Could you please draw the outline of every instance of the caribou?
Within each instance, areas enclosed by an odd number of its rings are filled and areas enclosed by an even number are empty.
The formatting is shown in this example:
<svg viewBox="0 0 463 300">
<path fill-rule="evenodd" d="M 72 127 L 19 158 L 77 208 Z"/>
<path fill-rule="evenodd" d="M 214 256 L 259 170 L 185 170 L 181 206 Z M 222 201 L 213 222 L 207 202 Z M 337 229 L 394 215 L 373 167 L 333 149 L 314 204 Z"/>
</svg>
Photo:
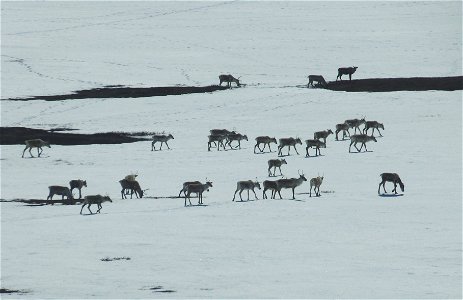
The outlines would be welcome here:
<svg viewBox="0 0 463 300">
<path fill-rule="evenodd" d="M 281 194 L 280 192 L 282 188 L 288 189 L 291 188 L 292 190 L 292 195 L 293 195 L 292 199 L 296 199 L 295 198 L 294 192 L 296 187 L 300 185 L 305 181 L 307 181 L 306 177 L 302 174 L 299 173 L 299 178 L 281 179 L 277 180 L 277 187 L 278 187 L 277 191 L 280 197 L 281 200 L 282 198 Z"/>
<path fill-rule="evenodd" d="M 209 152 L 212 147 L 215 147 L 211 145 L 213 144 L 217 147 L 217 151 L 221 150 L 220 149 L 220 146 L 222 146 L 225 151 L 225 146 L 224 141 L 227 141 L 227 136 L 225 135 L 209 135 L 208 138 L 208 150 Z"/>
<path fill-rule="evenodd" d="M 53 196 L 56 195 L 60 195 L 62 196 L 62 200 L 64 201 L 64 197 L 66 197 L 68 201 L 73 201 L 74 199 L 71 192 L 69 188 L 64 186 L 49 186 L 49 194 L 47 198 L 47 200 L 52 200 Z"/>
<path fill-rule="evenodd" d="M 310 181 L 310 192 L 309 194 L 311 198 L 312 187 L 314 188 L 315 196 L 319 197 L 320 195 L 320 187 L 323 181 L 324 177 L 323 176 L 319 176 L 312 178 Z"/>
<path fill-rule="evenodd" d="M 310 157 L 309 153 L 309 149 L 313 147 L 314 149 L 315 147 L 315 156 L 321 155 L 320 148 L 326 148 L 326 144 L 323 142 L 317 139 L 312 139 L 314 140 L 308 139 L 310 140 L 305 140 L 306 146 L 306 157 Z"/>
<path fill-rule="evenodd" d="M 170 148 L 167 142 L 171 139 L 173 139 L 175 138 L 171 135 L 173 134 L 166 135 L 162 134 L 157 134 L 152 136 L 153 141 L 152 142 L 152 151 L 155 151 L 155 143 L 160 142 L 161 142 L 161 144 L 159 150 L 162 150 L 162 146 L 164 142 L 166 144 L 168 149 L 170 150 Z"/>
<path fill-rule="evenodd" d="M 280 176 L 283 176 L 281 169 L 281 167 L 283 164 L 287 164 L 286 160 L 284 159 L 271 159 L 269 160 L 268 161 L 268 171 L 269 177 L 275 177 L 276 175 L 276 168 L 279 168 L 280 174 Z M 274 168 L 273 173 L 273 175 L 271 171 L 271 168 Z"/>
<path fill-rule="evenodd" d="M 23 151 L 22 158 L 24 158 L 24 154 L 27 149 L 29 149 L 29 152 L 31 157 L 34 157 L 31 152 L 32 148 L 37 148 L 38 153 L 38 157 L 40 157 L 40 156 L 43 151 L 42 147 L 46 147 L 51 148 L 50 143 L 42 140 L 43 139 L 33 139 L 29 140 L 26 140 L 25 143 L 26 146 L 24 150 Z"/>
<path fill-rule="evenodd" d="M 359 127 L 360 125 L 365 123 L 365 117 L 361 118 L 363 119 L 354 119 L 346 120 L 345 123 L 349 125 L 349 128 L 354 128 L 354 135 L 357 131 L 358 129 L 359 133 L 363 133 L 362 132 Z"/>
<path fill-rule="evenodd" d="M 381 173 L 380 176 L 382 180 L 379 185 L 378 188 L 378 194 L 380 194 L 380 188 L 382 184 L 384 192 L 385 193 L 387 193 L 385 189 L 385 183 L 388 182 L 392 182 L 394 185 L 394 189 L 391 191 L 394 192 L 396 195 L 397 193 L 397 185 L 398 183 L 403 193 L 404 191 L 404 185 L 401 180 L 398 174 L 394 173 Z"/>
<path fill-rule="evenodd" d="M 122 188 L 121 192 L 122 198 L 123 199 L 127 199 L 127 197 L 126 190 L 130 190 L 130 195 L 132 200 L 133 193 L 134 194 L 135 194 L 137 199 L 138 198 L 142 198 L 144 194 L 144 192 L 141 188 L 137 180 L 131 180 L 123 179 L 119 181 L 119 182 Z"/>
<path fill-rule="evenodd" d="M 314 135 L 314 139 L 318 140 L 323 139 L 324 144 L 326 144 L 326 139 L 330 134 L 334 134 L 333 133 L 331 129 L 327 129 L 327 130 L 315 132 Z"/>
<path fill-rule="evenodd" d="M 223 75 L 219 75 L 219 81 L 220 81 L 219 85 L 221 86 L 222 82 L 226 82 L 228 87 L 231 87 L 231 83 L 234 82 L 239 88 L 240 84 L 239 79 L 241 77 L 238 77 L 238 79 L 233 77 L 232 75 L 228 74 L 229 75 L 221 74 Z"/>
<path fill-rule="evenodd" d="M 372 141 L 377 142 L 376 138 L 372 136 L 369 136 L 365 134 L 360 134 L 356 135 L 353 135 L 350 137 L 351 141 L 349 148 L 349 154 L 351 151 L 351 146 L 354 145 L 354 146 L 357 150 L 359 153 L 361 151 L 362 147 L 366 147 L 365 148 L 366 153 L 368 151 L 366 145 L 366 143 Z M 361 145 L 360 150 L 356 145 L 358 144 L 356 143 L 361 143 Z"/>
<path fill-rule="evenodd" d="M 233 148 L 231 144 L 233 141 L 237 141 L 238 143 L 238 144 L 234 149 L 238 148 L 241 149 L 241 145 L 240 144 L 241 140 L 245 140 L 248 141 L 248 139 L 247 135 L 243 135 L 239 133 L 231 133 L 226 136 L 227 140 L 226 144 L 225 142 L 225 146 L 228 145 L 232 150 Z"/>
<path fill-rule="evenodd" d="M 342 81 L 342 75 L 349 75 L 349 80 L 351 80 L 352 74 L 356 71 L 358 67 L 346 67 L 342 68 L 338 68 L 338 74 L 336 80 L 337 82 L 338 78 Z"/>
<path fill-rule="evenodd" d="M 335 132 L 336 136 L 336 140 L 338 141 L 338 133 L 342 131 L 343 134 L 342 139 L 343 140 L 344 140 L 346 136 L 347 138 L 346 131 L 350 138 L 350 134 L 349 129 L 350 127 L 348 123 L 344 122 L 345 123 L 336 124 L 335 128 L 336 128 Z"/>
<path fill-rule="evenodd" d="M 266 195 L 266 191 L 269 190 L 271 190 L 271 199 L 275 199 L 275 195 L 278 190 L 278 186 L 277 181 L 275 181 L 265 180 L 263 183 L 263 199 L 268 199 Z"/>
<path fill-rule="evenodd" d="M 77 188 L 79 192 L 79 198 L 77 199 L 82 199 L 81 190 L 83 187 L 87 187 L 87 183 L 86 180 L 82 180 L 78 179 L 79 180 L 72 180 L 69 182 L 70 186 L 70 187 L 71 194 L 74 188 Z"/>
<path fill-rule="evenodd" d="M 96 213 L 100 213 L 100 212 L 102 208 L 102 203 L 105 202 L 112 202 L 112 201 L 109 196 L 103 196 L 99 194 L 97 195 L 91 195 L 85 196 L 81 209 L 80 214 L 82 214 L 82 211 L 85 205 L 89 205 L 87 207 L 90 212 L 90 214 L 94 214 L 93 213 L 90 209 L 90 206 L 93 204 L 97 204 L 98 209 Z"/>
<path fill-rule="evenodd" d="M 213 187 L 212 182 L 207 181 L 205 184 L 199 183 L 192 183 L 188 185 L 187 185 L 185 193 L 185 201 L 184 205 L 186 208 L 186 201 L 188 197 L 189 204 L 192 205 L 191 202 L 190 197 L 191 193 L 194 193 L 198 195 L 198 205 L 202 205 L 203 203 L 203 194 L 205 190 L 209 191 L 209 187 Z"/>
<path fill-rule="evenodd" d="M 235 201 L 235 197 L 237 192 L 240 191 L 239 194 L 241 201 L 243 201 L 242 197 L 241 195 L 244 190 L 247 190 L 248 198 L 247 200 L 249 201 L 249 191 L 252 190 L 255 196 L 255 199 L 258 200 L 258 198 L 256 194 L 254 189 L 257 188 L 261 191 L 261 187 L 259 182 L 257 181 L 248 180 L 246 181 L 238 181 L 237 183 L 237 187 L 235 191 L 234 196 L 232 201 Z"/>
<path fill-rule="evenodd" d="M 382 135 L 379 129 L 380 128 L 384 130 L 384 126 L 383 124 L 376 121 L 366 121 L 365 124 L 365 128 L 363 129 L 363 133 L 366 134 L 367 134 L 369 129 L 371 128 L 372 130 L 372 134 L 371 134 L 373 137 L 375 129 L 377 130 L 380 136 L 382 136 Z"/>
<path fill-rule="evenodd" d="M 199 181 L 191 181 L 187 182 L 184 182 L 182 188 L 179 193 L 178 197 L 180 198 L 181 197 L 181 193 L 183 192 L 185 196 L 186 195 L 187 187 L 191 184 L 203 184 Z"/>
<path fill-rule="evenodd" d="M 309 75 L 308 78 L 309 78 L 309 82 L 307 86 L 308 87 L 312 86 L 313 88 L 314 86 L 313 82 L 317 82 L 317 85 L 316 83 L 315 87 L 320 86 L 324 87 L 328 84 L 327 83 L 323 77 L 324 76 L 318 75 Z"/>
<path fill-rule="evenodd" d="M 273 138 L 268 136 L 259 136 L 255 138 L 256 142 L 256 144 L 254 147 L 254 153 L 256 153 L 256 147 L 259 149 L 260 153 L 264 153 L 262 152 L 264 151 L 266 146 L 268 146 L 270 152 L 272 152 L 271 150 L 270 143 L 274 143 L 277 144 L 276 138 L 274 136 Z M 261 150 L 260 145 L 260 144 L 264 144 L 264 146 Z"/>
<path fill-rule="evenodd" d="M 282 148 L 287 146 L 288 148 L 288 156 L 290 151 L 291 146 L 292 146 L 298 155 L 300 155 L 299 154 L 296 148 L 296 144 L 298 144 L 302 145 L 300 138 L 296 138 L 289 137 L 291 138 L 281 138 L 279 139 L 278 154 L 280 156 L 282 156 Z"/>
</svg>

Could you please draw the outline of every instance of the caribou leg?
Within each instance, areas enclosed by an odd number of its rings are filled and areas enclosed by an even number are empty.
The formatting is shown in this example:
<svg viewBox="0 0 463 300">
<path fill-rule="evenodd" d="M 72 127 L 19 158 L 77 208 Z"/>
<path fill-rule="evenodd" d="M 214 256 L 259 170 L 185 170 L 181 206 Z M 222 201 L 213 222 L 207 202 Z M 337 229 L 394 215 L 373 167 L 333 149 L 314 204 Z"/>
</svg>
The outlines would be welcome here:
<svg viewBox="0 0 463 300">
<path fill-rule="evenodd" d="M 252 190 L 255 196 L 255 199 L 258 200 L 259 198 L 257 196 L 255 191 L 253 190 L 255 189 Z"/>
</svg>

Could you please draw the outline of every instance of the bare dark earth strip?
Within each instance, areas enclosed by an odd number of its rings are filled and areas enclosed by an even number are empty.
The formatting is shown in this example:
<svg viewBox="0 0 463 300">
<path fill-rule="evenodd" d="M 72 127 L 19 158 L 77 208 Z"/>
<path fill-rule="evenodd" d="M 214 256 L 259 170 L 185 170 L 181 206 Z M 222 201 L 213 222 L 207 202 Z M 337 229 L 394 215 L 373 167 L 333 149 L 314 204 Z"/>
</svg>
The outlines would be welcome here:
<svg viewBox="0 0 463 300">
<path fill-rule="evenodd" d="M 67 133 L 61 132 L 65 129 L 53 129 L 47 130 L 22 127 L 0 127 L 0 145 L 24 145 L 24 141 L 30 139 L 41 139 L 49 142 L 53 145 L 78 145 L 101 144 L 113 144 L 132 143 L 134 142 L 151 140 L 151 138 L 145 136 L 151 136 L 153 132 L 136 132 L 132 133 L 124 132 L 112 132 L 88 134 Z"/>
<path fill-rule="evenodd" d="M 381 92 L 404 91 L 417 91 L 440 90 L 446 91 L 463 90 L 463 76 L 455 76 L 453 77 L 425 77 L 403 78 L 387 78 L 363 79 L 348 81 L 350 80 L 336 81 L 328 82 L 324 88 L 335 91 L 360 92 Z"/>
<path fill-rule="evenodd" d="M 110 86 L 99 88 L 76 91 L 69 94 L 59 95 L 52 95 L 36 96 L 25 98 L 10 98 L 4 100 L 17 100 L 21 101 L 38 100 L 55 101 L 77 99 L 102 98 L 130 98 L 151 97 L 158 96 L 177 95 L 197 93 L 210 93 L 215 91 L 229 89 L 225 86 L 212 85 L 210 86 L 202 86 L 198 87 L 192 86 L 155 87 L 141 88 L 118 86 Z"/>
</svg>

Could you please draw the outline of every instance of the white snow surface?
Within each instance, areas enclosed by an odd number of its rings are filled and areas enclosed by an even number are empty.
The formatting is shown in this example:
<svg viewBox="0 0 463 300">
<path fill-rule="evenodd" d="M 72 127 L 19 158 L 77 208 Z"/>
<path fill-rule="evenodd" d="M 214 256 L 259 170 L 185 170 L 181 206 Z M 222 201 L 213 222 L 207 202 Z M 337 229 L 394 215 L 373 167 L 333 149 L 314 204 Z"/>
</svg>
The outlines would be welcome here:
<svg viewBox="0 0 463 300">
<path fill-rule="evenodd" d="M 1 287 L 28 292 L 21 294 L 2 294 L 2 299 L 69 298 L 462 298 L 462 91 L 442 92 L 347 93 L 304 88 L 308 74 L 323 74 L 326 80 L 334 80 L 339 66 L 359 66 L 353 78 L 440 76 L 461 76 L 461 37 L 462 3 L 454 2 L 169 2 L 1 2 L 1 65 L 1 125 L 50 129 L 57 127 L 75 128 L 80 133 L 119 131 L 166 131 L 176 138 L 168 143 L 173 150 L 151 152 L 150 141 L 118 145 L 50 146 L 40 158 L 21 158 L 23 145 L 1 146 L 1 196 L 2 200 L 46 198 L 49 185 L 67 185 L 70 179 L 86 179 L 88 183 L 82 194 L 108 194 L 114 203 L 104 203 L 101 214 L 79 215 L 80 206 L 32 206 L 10 202 L 1 202 Z M 369 153 L 348 153 L 349 141 L 335 141 L 331 134 L 321 157 L 304 158 L 305 146 L 298 145 L 299 156 L 292 152 L 282 169 L 285 176 L 295 178 L 302 169 L 308 179 L 323 174 L 322 197 L 309 197 L 308 181 L 296 189 L 296 200 L 292 200 L 290 190 L 282 190 L 283 200 L 263 199 L 261 190 L 256 201 L 232 202 L 237 180 L 267 180 L 267 159 L 276 158 L 278 153 L 253 154 L 254 138 L 261 135 L 310 139 L 315 131 L 331 128 L 345 120 L 361 116 L 384 123 L 385 129 L 377 143 L 368 143 Z M 56 94 L 117 84 L 136 87 L 217 84 L 219 73 L 235 74 L 248 86 L 213 93 L 130 99 L 92 99 L 57 101 L 11 101 L 6 98 Z M 211 128 L 229 128 L 248 134 L 241 150 L 207 152 L 207 136 Z M 184 207 L 184 200 L 168 198 L 177 195 L 184 181 L 211 179 L 213 186 L 204 196 L 205 206 Z M 382 172 L 398 172 L 405 184 L 405 192 L 399 197 L 378 197 L 377 190 Z M 148 189 L 146 198 L 121 200 L 119 180 L 135 171 L 142 188 Z M 104 261 L 100 259 L 129 256 L 130 260 Z"/>
</svg>

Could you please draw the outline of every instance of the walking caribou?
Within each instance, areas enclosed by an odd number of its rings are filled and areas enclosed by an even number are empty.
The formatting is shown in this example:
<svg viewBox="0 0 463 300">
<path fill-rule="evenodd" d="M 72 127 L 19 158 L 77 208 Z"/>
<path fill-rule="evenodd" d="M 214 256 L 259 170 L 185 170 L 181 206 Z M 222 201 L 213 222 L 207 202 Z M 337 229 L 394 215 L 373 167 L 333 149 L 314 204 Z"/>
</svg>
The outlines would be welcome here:
<svg viewBox="0 0 463 300">
<path fill-rule="evenodd" d="M 240 76 L 238 79 L 229 74 L 228 75 L 222 74 L 223 75 L 219 75 L 219 81 L 220 81 L 219 85 L 223 84 L 222 83 L 222 82 L 226 82 L 228 87 L 231 87 L 231 83 L 234 82 L 239 88 L 240 84 L 239 80 Z"/>
<path fill-rule="evenodd" d="M 404 191 L 404 185 L 400 178 L 398 174 L 394 173 L 381 173 L 380 176 L 382 180 L 379 185 L 378 188 L 378 194 L 380 194 L 380 189 L 381 185 L 383 185 L 383 189 L 385 193 L 387 193 L 385 189 L 385 183 L 388 182 L 392 182 L 394 185 L 394 189 L 391 191 L 394 192 L 396 195 L 397 193 L 397 185 L 398 183 L 403 193 Z"/>
<path fill-rule="evenodd" d="M 345 123 L 336 124 L 335 128 L 336 128 L 335 132 L 336 136 L 336 140 L 338 141 L 338 133 L 342 131 L 343 134 L 342 139 L 343 140 L 344 140 L 346 136 L 347 138 L 346 131 L 350 138 L 350 134 L 349 129 L 350 127 L 348 123 L 344 122 Z"/>
<path fill-rule="evenodd" d="M 315 196 L 320 196 L 320 187 L 323 181 L 324 177 L 322 176 L 318 176 L 313 178 L 310 180 L 310 192 L 309 194 L 311 198 L 312 187 L 314 188 Z"/>
<path fill-rule="evenodd" d="M 89 195 L 84 197 L 84 200 L 81 209 L 80 214 L 82 214 L 82 211 L 85 205 L 89 205 L 87 207 L 91 214 L 93 214 L 94 213 L 90 210 L 90 206 L 93 204 L 97 204 L 98 209 L 96 213 L 100 213 L 100 212 L 102 208 L 102 203 L 105 202 L 112 202 L 112 201 L 109 196 L 103 196 L 99 194 L 97 195 Z"/>
<path fill-rule="evenodd" d="M 46 147 L 51 148 L 49 142 L 44 141 L 40 139 L 33 139 L 29 140 L 26 140 L 25 143 L 26 146 L 24 150 L 23 151 L 22 157 L 24 157 L 24 154 L 27 149 L 29 149 L 30 156 L 33 157 L 34 157 L 31 152 L 32 148 L 37 148 L 38 153 L 38 157 L 40 157 L 40 156 L 43 151 L 42 147 Z"/>
<path fill-rule="evenodd" d="M 372 134 L 371 134 L 373 137 L 375 129 L 377 130 L 380 136 L 382 136 L 382 135 L 379 129 L 380 128 L 384 130 L 384 126 L 383 124 L 376 121 L 366 121 L 365 124 L 365 128 L 363 129 L 363 133 L 366 134 L 367 134 L 369 129 L 371 128 L 372 130 Z"/>
<path fill-rule="evenodd" d="M 361 151 L 362 147 L 366 147 L 365 148 L 366 153 L 368 151 L 366 145 L 366 143 L 372 141 L 377 142 L 376 138 L 372 136 L 369 136 L 365 134 L 360 134 L 356 135 L 353 135 L 350 137 L 351 141 L 349 148 L 349 154 L 351 151 L 351 146 L 354 145 L 354 146 L 357 150 L 359 153 Z M 361 143 L 361 145 L 360 150 L 356 145 L 357 143 Z"/>
<path fill-rule="evenodd" d="M 298 144 L 302 145 L 300 138 L 296 138 L 289 137 L 291 138 L 281 138 L 279 139 L 278 154 L 280 156 L 282 156 L 282 148 L 287 146 L 288 148 L 288 156 L 290 151 L 291 146 L 293 147 L 297 154 L 299 154 L 296 148 L 296 144 Z"/>
<path fill-rule="evenodd" d="M 231 133 L 226 136 L 227 140 L 225 144 L 226 147 L 227 145 L 231 148 L 229 149 L 234 149 L 238 148 L 241 149 L 241 143 L 240 145 L 241 140 L 245 140 L 248 141 L 248 139 L 247 135 L 245 135 L 238 133 Z M 238 145 L 237 146 L 233 148 L 231 144 L 233 141 L 237 141 L 238 143 Z"/>
<path fill-rule="evenodd" d="M 292 195 L 293 195 L 292 199 L 296 199 L 295 198 L 294 192 L 296 187 L 300 185 L 305 181 L 307 181 L 306 177 L 302 174 L 299 173 L 300 178 L 281 179 L 277 180 L 277 185 L 278 189 L 277 191 L 280 197 L 281 200 L 282 198 L 281 194 L 280 192 L 282 188 L 286 188 L 287 189 L 291 188 L 292 190 Z"/>
<path fill-rule="evenodd" d="M 235 197 L 237 192 L 239 191 L 239 195 L 242 202 L 243 200 L 241 195 L 244 190 L 247 190 L 248 198 L 247 200 L 249 200 L 249 191 L 252 190 L 255 196 L 255 199 L 258 200 L 258 198 L 256 194 L 254 189 L 257 188 L 260 190 L 261 188 L 260 183 L 257 181 L 248 180 L 246 181 L 238 181 L 237 183 L 237 187 L 235 191 L 234 196 L 232 201 L 235 201 Z"/>
<path fill-rule="evenodd" d="M 161 142 L 161 144 L 159 150 L 162 150 L 162 146 L 164 142 L 166 144 L 168 149 L 170 150 L 170 148 L 167 142 L 171 139 L 173 139 L 175 138 L 171 135 L 173 134 L 166 135 L 162 134 L 157 134 L 152 136 L 153 141 L 152 142 L 152 151 L 155 151 L 155 143 L 160 142 Z"/>
<path fill-rule="evenodd" d="M 360 125 L 365 123 L 365 117 L 361 118 L 363 119 L 350 119 L 345 121 L 345 123 L 349 125 L 349 128 L 354 128 L 354 135 L 357 131 L 358 129 L 359 133 L 363 133 L 362 132 L 359 127 Z"/>
<path fill-rule="evenodd" d="M 314 135 L 314 139 L 318 140 L 323 139 L 323 142 L 326 146 L 326 139 L 330 134 L 334 134 L 333 133 L 331 129 L 327 129 L 327 130 L 315 132 Z"/>
<path fill-rule="evenodd" d="M 254 147 L 254 153 L 256 153 L 256 146 L 262 154 L 266 146 L 268 146 L 270 152 L 272 152 L 271 150 L 270 143 L 274 143 L 277 144 L 276 138 L 274 136 L 273 138 L 268 136 L 259 136 L 255 138 L 256 142 L 256 144 Z M 261 150 L 260 145 L 260 144 L 264 144 L 264 146 Z"/>
<path fill-rule="evenodd" d="M 356 71 L 358 67 L 345 67 L 341 68 L 338 68 L 338 74 L 336 80 L 337 82 L 338 78 L 342 81 L 342 75 L 349 75 L 349 80 L 351 80 L 352 74 Z"/>
<path fill-rule="evenodd" d="M 226 144 L 227 138 L 227 136 L 222 134 L 217 134 L 215 135 L 209 135 L 208 138 L 208 152 L 213 147 L 212 144 L 216 145 L 218 151 L 220 150 L 220 146 L 222 146 L 225 151 L 225 147 L 224 140 Z"/>
</svg>

